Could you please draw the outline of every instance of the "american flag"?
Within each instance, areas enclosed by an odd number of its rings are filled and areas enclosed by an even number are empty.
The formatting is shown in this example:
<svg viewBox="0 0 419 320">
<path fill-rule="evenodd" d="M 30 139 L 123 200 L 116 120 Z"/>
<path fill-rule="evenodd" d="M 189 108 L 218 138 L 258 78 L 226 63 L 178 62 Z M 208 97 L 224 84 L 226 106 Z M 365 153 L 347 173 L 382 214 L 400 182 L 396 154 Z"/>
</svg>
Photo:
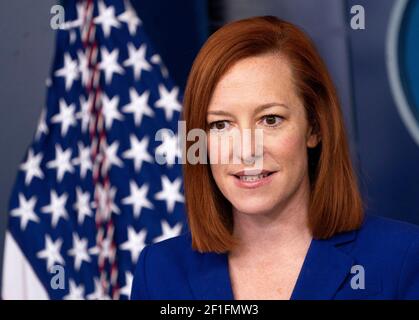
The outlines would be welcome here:
<svg viewBox="0 0 419 320">
<path fill-rule="evenodd" d="M 57 32 L 57 45 L 51 75 L 47 82 L 47 99 L 33 140 L 20 167 L 10 201 L 8 228 L 6 239 L 2 294 L 4 298 L 95 299 L 127 299 L 130 294 L 134 267 L 144 245 L 178 235 L 186 228 L 178 136 L 176 132 L 181 109 L 181 93 L 171 80 L 159 54 L 154 51 L 143 29 L 142 22 L 128 1 L 117 0 L 65 1 L 65 22 Z M 57 266 L 61 266 L 65 276 L 65 288 L 53 286 Z"/>
</svg>

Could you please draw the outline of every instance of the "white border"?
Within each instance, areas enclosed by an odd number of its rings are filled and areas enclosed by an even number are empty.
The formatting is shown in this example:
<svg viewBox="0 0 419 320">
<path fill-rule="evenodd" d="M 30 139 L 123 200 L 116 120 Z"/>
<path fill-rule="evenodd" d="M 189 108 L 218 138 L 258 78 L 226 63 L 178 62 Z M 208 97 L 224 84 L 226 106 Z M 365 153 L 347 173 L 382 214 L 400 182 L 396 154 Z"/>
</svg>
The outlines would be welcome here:
<svg viewBox="0 0 419 320">
<path fill-rule="evenodd" d="M 409 0 L 396 0 L 391 12 L 389 26 L 387 34 L 386 53 L 386 62 L 390 85 L 394 100 L 402 120 L 406 126 L 414 141 L 419 145 L 419 127 L 411 110 L 401 82 L 398 61 L 398 53 L 399 35 L 402 19 Z"/>
</svg>

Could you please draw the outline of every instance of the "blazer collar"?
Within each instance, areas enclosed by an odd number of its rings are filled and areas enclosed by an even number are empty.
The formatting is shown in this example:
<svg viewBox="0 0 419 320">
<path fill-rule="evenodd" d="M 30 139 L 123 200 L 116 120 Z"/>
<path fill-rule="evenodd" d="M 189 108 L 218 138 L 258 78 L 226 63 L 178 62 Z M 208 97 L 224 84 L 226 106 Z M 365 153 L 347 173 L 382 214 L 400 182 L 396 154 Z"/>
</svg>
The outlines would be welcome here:
<svg viewBox="0 0 419 320">
<path fill-rule="evenodd" d="M 299 275 L 290 300 L 312 300 L 321 299 L 327 300 L 332 298 L 349 273 L 354 263 L 354 259 L 338 247 L 353 242 L 356 237 L 357 231 L 352 231 L 336 235 L 328 240 L 312 240 Z M 195 298 L 201 300 L 233 300 L 234 298 L 229 274 L 228 261 L 228 254 L 203 253 L 193 252 L 197 256 L 188 274 L 191 289 Z"/>
<path fill-rule="evenodd" d="M 326 240 L 319 240 L 313 239 L 310 246 L 295 286 L 290 300 L 327 300 L 332 299 L 338 289 L 350 272 L 351 268 L 354 264 L 354 259 L 343 251 L 340 247 L 353 241 L 356 237 L 356 230 L 338 235 Z"/>
</svg>

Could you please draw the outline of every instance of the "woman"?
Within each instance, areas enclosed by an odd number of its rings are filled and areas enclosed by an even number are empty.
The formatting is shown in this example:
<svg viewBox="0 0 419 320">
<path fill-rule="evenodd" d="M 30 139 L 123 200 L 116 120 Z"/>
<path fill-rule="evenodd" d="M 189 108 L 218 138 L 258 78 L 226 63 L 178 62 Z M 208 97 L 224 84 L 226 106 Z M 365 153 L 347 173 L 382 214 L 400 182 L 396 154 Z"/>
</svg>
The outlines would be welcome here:
<svg viewBox="0 0 419 320">
<path fill-rule="evenodd" d="M 362 203 L 350 159 L 339 102 L 328 72 L 313 44 L 303 32 L 293 25 L 270 16 L 241 20 L 224 26 L 210 37 L 195 60 L 186 87 L 183 115 L 187 129 L 199 128 L 208 133 L 208 156 L 219 161 L 184 165 L 184 181 L 186 205 L 190 231 L 178 237 L 145 247 L 140 256 L 132 287 L 132 299 L 419 299 L 419 228 L 409 224 L 371 216 L 364 216 Z M 238 160 L 234 147 L 227 147 L 229 161 L 220 163 L 221 151 L 225 144 L 218 141 L 231 141 L 234 132 L 243 132 L 250 129 L 250 147 L 241 149 Z M 257 138 L 256 132 L 262 133 L 263 142 Z M 261 165 L 255 169 L 257 160 Z"/>
</svg>

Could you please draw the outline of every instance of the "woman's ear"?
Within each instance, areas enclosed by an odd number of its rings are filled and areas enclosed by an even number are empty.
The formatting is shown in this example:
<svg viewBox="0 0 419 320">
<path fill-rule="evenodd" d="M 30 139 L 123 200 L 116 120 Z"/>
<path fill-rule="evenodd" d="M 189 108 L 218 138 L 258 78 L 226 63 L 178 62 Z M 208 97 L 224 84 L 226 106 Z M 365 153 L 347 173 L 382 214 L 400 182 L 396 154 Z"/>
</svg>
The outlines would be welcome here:
<svg viewBox="0 0 419 320">
<path fill-rule="evenodd" d="M 313 148 L 317 146 L 321 139 L 319 134 L 314 132 L 318 132 L 316 131 L 318 130 L 314 131 L 312 126 L 310 126 L 307 133 L 306 143 L 308 148 Z"/>
</svg>

